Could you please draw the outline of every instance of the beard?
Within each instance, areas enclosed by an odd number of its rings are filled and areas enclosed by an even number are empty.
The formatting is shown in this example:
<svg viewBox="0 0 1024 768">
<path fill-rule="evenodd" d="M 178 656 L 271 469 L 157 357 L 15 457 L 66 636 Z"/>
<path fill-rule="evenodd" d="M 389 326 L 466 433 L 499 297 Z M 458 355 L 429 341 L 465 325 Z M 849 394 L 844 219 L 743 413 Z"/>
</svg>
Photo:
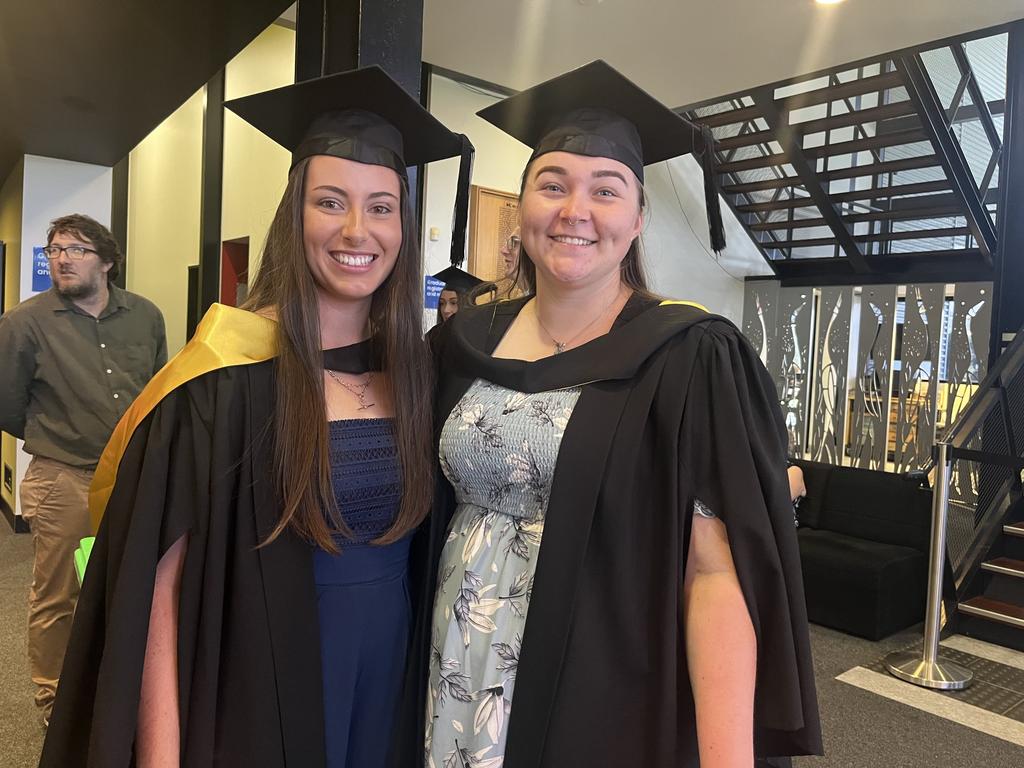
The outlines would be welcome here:
<svg viewBox="0 0 1024 768">
<path fill-rule="evenodd" d="M 79 282 L 74 282 L 66 283 L 62 277 L 59 275 L 53 280 L 53 284 L 58 293 L 62 296 L 69 299 L 87 299 L 92 297 L 99 291 L 100 287 L 96 280 L 90 281 L 82 280 L 81 277 Z"/>
</svg>

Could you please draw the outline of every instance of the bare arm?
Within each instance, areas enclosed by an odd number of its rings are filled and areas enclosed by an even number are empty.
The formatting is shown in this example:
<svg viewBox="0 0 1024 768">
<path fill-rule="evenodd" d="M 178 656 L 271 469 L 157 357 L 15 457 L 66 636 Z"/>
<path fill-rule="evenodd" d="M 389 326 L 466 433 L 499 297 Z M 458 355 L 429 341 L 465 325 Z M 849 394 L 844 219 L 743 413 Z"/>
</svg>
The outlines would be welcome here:
<svg viewBox="0 0 1024 768">
<path fill-rule="evenodd" d="M 802 470 L 799 466 L 788 466 L 787 473 L 790 490 L 791 501 L 795 501 L 799 498 L 806 496 L 807 491 Z"/>
<path fill-rule="evenodd" d="M 177 768 L 180 764 L 180 736 L 178 690 L 177 645 L 178 610 L 182 569 L 187 548 L 187 537 L 183 536 L 169 548 L 158 564 L 155 581 L 142 681 L 136 749 L 137 765 L 141 768 Z"/>
<path fill-rule="evenodd" d="M 694 697 L 701 768 L 750 768 L 753 764 L 753 706 L 756 665 L 756 640 L 749 614 L 734 567 L 725 526 L 720 520 L 694 515 L 684 585 L 685 642 L 690 681 Z"/>
</svg>

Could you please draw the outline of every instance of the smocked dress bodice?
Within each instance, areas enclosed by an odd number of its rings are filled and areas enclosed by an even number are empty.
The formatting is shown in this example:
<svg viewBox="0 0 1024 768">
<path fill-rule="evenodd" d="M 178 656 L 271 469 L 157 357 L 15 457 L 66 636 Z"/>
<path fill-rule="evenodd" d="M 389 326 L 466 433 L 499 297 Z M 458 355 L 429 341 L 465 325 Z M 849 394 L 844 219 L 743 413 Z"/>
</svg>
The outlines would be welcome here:
<svg viewBox="0 0 1024 768">
<path fill-rule="evenodd" d="M 525 394 L 479 380 L 472 385 L 447 418 L 439 443 L 441 468 L 454 489 L 458 503 L 441 557 L 434 611 L 425 743 L 426 766 L 470 765 L 498 768 L 502 765 L 519 656 L 542 539 L 549 496 L 561 441 L 580 393 L 580 388 Z"/>
</svg>

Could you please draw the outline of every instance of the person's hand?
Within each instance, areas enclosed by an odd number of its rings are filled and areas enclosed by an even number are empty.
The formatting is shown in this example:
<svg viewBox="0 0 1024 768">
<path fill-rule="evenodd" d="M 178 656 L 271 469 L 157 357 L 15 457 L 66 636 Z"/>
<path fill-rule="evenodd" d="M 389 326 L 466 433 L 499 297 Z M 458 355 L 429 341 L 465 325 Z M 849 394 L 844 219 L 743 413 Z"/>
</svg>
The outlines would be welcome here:
<svg viewBox="0 0 1024 768">
<path fill-rule="evenodd" d="M 790 466 L 787 471 L 789 483 L 791 501 L 796 502 L 796 500 L 806 496 L 806 486 L 804 480 L 803 473 L 800 467 L 796 466 Z"/>
</svg>

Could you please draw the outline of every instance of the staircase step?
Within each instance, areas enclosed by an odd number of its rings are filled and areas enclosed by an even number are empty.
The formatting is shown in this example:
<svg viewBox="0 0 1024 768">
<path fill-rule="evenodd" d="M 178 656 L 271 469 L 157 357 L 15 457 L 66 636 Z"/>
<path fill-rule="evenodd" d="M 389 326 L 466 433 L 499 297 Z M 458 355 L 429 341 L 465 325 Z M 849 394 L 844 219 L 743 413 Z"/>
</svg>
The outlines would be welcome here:
<svg viewBox="0 0 1024 768">
<path fill-rule="evenodd" d="M 1016 627 L 1024 629 L 1024 607 L 992 599 L 982 596 L 978 596 L 958 604 L 958 608 L 961 612 Z"/>
<path fill-rule="evenodd" d="M 1024 537 L 1024 522 L 1016 522 L 1018 523 L 1008 524 L 1003 526 L 1003 530 L 1004 534 L 1016 536 L 1020 537 Z"/>
<path fill-rule="evenodd" d="M 1024 578 L 1024 561 L 1006 557 L 999 557 L 992 560 L 982 563 L 981 568 L 987 571 L 1020 578 Z"/>
</svg>

